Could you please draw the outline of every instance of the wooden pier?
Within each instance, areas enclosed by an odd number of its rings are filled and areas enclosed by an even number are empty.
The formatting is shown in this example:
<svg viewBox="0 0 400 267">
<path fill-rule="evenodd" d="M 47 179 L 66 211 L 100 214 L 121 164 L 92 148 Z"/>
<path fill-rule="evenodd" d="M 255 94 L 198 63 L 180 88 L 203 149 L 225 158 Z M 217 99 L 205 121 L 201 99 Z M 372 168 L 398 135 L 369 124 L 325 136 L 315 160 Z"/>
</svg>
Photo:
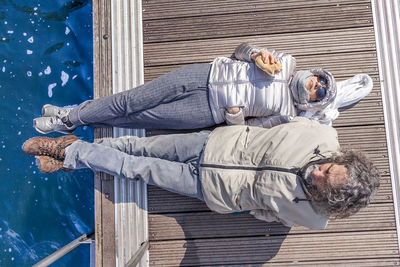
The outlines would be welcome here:
<svg viewBox="0 0 400 267">
<path fill-rule="evenodd" d="M 341 112 L 334 125 L 338 132 L 341 146 L 362 150 L 374 161 L 382 174 L 381 186 L 375 199 L 370 206 L 350 218 L 341 220 L 330 220 L 327 229 L 321 231 L 309 230 L 302 227 L 287 228 L 280 224 L 259 221 L 248 215 L 223 215 L 212 212 L 201 201 L 181 196 L 150 186 L 147 193 L 149 253 L 149 260 L 141 265 L 158 266 L 261 266 L 389 266 L 400 265 L 399 250 L 383 110 L 371 0 L 317 0 L 313 1 L 293 0 L 278 1 L 268 0 L 142 0 L 142 7 L 144 80 L 149 81 L 185 64 L 210 62 L 217 56 L 230 56 L 238 44 L 246 42 L 292 54 L 297 60 L 297 69 L 320 67 L 330 70 L 338 82 L 360 73 L 370 74 L 374 82 L 373 91 L 364 99 L 352 107 Z M 96 178 L 96 266 L 116 266 L 114 192 L 112 179 L 98 174 Z M 112 93 L 112 65 L 113 59 L 111 33 L 111 0 L 93 0 L 94 32 L 95 97 Z M 97 137 L 113 134 L 111 130 L 96 130 Z M 147 131 L 148 135 L 158 134 L 163 131 Z"/>
</svg>

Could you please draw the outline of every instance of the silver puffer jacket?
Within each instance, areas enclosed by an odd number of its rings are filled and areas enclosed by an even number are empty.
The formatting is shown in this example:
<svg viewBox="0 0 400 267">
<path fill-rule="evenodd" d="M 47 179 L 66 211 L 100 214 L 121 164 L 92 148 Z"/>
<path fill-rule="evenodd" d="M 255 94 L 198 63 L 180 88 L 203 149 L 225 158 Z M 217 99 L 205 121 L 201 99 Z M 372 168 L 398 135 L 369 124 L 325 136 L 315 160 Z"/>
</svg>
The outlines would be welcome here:
<svg viewBox="0 0 400 267">
<path fill-rule="evenodd" d="M 257 52 L 263 49 L 244 43 L 235 48 L 235 56 L 237 60 L 224 57 L 217 58 L 213 61 L 209 79 L 209 87 L 210 89 L 209 100 L 214 119 L 217 124 L 225 121 L 229 124 L 245 124 L 259 126 L 265 126 L 269 120 L 279 117 L 284 117 L 295 116 L 297 112 L 289 89 L 289 82 L 295 71 L 296 65 L 295 58 L 290 55 L 272 50 L 267 50 L 273 54 L 282 65 L 282 71 L 273 78 L 257 67 L 251 59 L 250 56 L 252 52 Z M 240 113 L 233 115 L 226 112 L 226 107 L 241 107 Z M 257 118 L 248 120 L 245 122 L 245 117 L 259 117 Z"/>
</svg>

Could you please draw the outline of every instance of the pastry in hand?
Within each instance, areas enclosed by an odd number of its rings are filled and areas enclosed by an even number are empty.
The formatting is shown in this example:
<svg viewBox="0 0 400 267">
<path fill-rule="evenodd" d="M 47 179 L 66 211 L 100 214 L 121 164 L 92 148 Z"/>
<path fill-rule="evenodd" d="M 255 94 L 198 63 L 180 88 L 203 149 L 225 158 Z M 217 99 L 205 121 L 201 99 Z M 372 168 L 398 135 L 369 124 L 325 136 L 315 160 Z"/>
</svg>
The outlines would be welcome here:
<svg viewBox="0 0 400 267">
<path fill-rule="evenodd" d="M 278 62 L 272 64 L 268 56 L 267 61 L 267 63 L 264 63 L 260 54 L 256 59 L 255 62 L 258 67 L 270 75 L 273 76 L 281 71 L 282 67 L 282 64 Z"/>
</svg>

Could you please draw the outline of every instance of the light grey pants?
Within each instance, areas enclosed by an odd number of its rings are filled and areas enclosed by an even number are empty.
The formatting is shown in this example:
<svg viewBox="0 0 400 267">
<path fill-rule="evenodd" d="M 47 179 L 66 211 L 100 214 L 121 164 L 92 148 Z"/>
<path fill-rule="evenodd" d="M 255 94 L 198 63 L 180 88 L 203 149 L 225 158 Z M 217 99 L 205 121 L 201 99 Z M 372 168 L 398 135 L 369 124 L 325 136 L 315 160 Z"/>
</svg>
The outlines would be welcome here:
<svg viewBox="0 0 400 267">
<path fill-rule="evenodd" d="M 164 135 L 149 137 L 126 137 L 103 139 L 95 143 L 89 143 L 82 141 L 77 141 L 66 148 L 65 153 L 64 167 L 71 169 L 89 168 L 95 171 L 99 171 L 107 173 L 111 175 L 134 179 L 141 179 L 147 183 L 157 186 L 169 191 L 203 200 L 203 198 L 198 170 L 199 166 L 199 160 L 206 140 L 210 132 L 208 131 L 203 131 L 198 133 Z"/>
</svg>

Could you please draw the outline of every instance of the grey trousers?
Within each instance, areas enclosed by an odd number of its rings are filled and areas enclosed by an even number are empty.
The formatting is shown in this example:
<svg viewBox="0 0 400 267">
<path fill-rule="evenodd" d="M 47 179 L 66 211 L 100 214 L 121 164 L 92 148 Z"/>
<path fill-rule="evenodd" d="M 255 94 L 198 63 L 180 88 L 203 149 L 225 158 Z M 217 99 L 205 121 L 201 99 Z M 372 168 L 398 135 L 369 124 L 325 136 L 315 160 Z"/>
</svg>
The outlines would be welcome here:
<svg viewBox="0 0 400 267">
<path fill-rule="evenodd" d="M 145 182 L 162 188 L 169 191 L 203 200 L 203 196 L 198 172 L 199 166 L 199 160 L 206 140 L 210 132 L 208 131 L 203 131 L 198 133 L 164 135 L 149 137 L 126 137 L 103 139 L 95 143 L 89 143 L 82 141 L 77 141 L 66 148 L 65 153 L 64 167 L 71 169 L 89 168 L 95 171 L 99 171 L 107 173 L 111 175 L 133 179 L 141 179 Z"/>
<path fill-rule="evenodd" d="M 192 64 L 177 69 L 166 74 L 154 80 L 132 89 L 121 93 L 84 102 L 70 112 L 69 119 L 74 125 L 88 125 L 96 127 L 108 127 L 112 126 L 125 128 L 192 129 L 203 128 L 215 125 L 208 99 L 208 78 L 211 67 L 211 64 Z"/>
</svg>

